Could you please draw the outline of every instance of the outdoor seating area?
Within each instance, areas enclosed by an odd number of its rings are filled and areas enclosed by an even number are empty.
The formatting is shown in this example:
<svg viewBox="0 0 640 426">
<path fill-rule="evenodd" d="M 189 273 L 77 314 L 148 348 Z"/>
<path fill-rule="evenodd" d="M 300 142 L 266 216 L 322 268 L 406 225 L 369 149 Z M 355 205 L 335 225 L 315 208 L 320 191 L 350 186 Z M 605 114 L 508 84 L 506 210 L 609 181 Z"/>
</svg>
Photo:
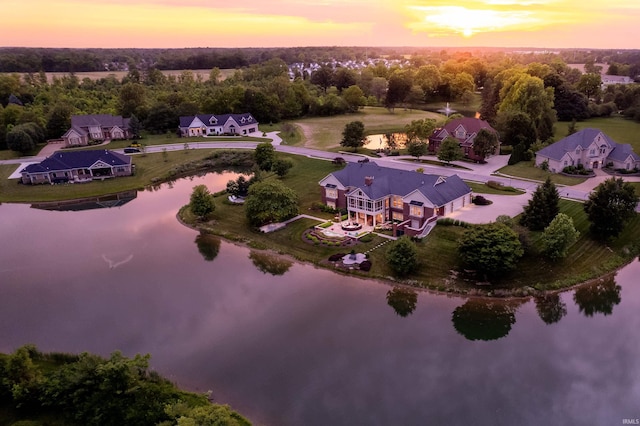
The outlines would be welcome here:
<svg viewBox="0 0 640 426">
<path fill-rule="evenodd" d="M 373 231 L 373 227 L 347 221 L 342 222 L 334 223 L 332 225 L 324 228 L 320 227 L 317 227 L 321 232 L 328 236 L 333 237 L 348 237 L 357 239 Z"/>
</svg>

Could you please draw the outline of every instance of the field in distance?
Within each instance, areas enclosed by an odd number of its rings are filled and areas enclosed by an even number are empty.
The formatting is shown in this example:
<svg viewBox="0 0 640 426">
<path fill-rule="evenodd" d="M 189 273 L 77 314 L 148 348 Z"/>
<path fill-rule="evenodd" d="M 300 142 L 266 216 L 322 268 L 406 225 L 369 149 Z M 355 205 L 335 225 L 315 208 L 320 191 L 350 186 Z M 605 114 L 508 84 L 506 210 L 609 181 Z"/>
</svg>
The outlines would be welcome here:
<svg viewBox="0 0 640 426">
<path fill-rule="evenodd" d="M 92 80 L 96 80 L 107 77 L 110 75 L 114 75 L 119 81 L 128 74 L 128 71 L 94 71 L 90 72 L 77 72 L 73 74 L 81 81 L 85 78 L 88 78 Z M 189 70 L 194 74 L 194 78 L 201 77 L 204 82 L 208 80 L 211 69 L 200 69 L 198 70 Z M 59 78 L 71 74 L 67 72 L 46 72 L 48 83 L 51 83 L 55 77 Z M 221 69 L 220 78 L 221 81 L 232 75 L 237 70 L 233 69 Z M 178 76 L 183 72 L 187 70 L 161 70 L 162 73 L 167 76 Z M 0 73 L 0 75 L 11 74 L 15 74 L 13 73 Z M 140 74 L 144 74 L 143 70 Z"/>
</svg>

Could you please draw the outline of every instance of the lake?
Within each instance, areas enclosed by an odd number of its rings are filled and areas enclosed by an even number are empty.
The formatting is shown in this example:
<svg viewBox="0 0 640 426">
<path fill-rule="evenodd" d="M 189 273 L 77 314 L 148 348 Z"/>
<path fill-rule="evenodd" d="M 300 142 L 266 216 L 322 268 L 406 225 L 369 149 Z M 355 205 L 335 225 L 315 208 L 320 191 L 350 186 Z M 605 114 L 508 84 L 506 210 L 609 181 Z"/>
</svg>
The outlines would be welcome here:
<svg viewBox="0 0 640 426">
<path fill-rule="evenodd" d="M 29 342 L 44 351 L 93 352 L 107 356 L 116 349 L 127 355 L 152 353 L 151 366 L 184 388 L 201 392 L 211 390 L 214 402 L 227 403 L 259 425 L 463 425 L 622 424 L 622 420 L 640 418 L 640 300 L 638 260 L 620 271 L 614 280 L 537 301 L 479 301 L 420 292 L 413 311 L 410 295 L 391 306 L 387 302 L 388 284 L 340 275 L 305 264 L 284 263 L 217 239 L 204 240 L 176 220 L 177 209 L 187 203 L 193 186 L 204 183 L 213 191 L 222 189 L 233 174 L 208 174 L 124 197 L 57 211 L 16 204 L 0 204 L 0 352 L 10 352 Z"/>
</svg>

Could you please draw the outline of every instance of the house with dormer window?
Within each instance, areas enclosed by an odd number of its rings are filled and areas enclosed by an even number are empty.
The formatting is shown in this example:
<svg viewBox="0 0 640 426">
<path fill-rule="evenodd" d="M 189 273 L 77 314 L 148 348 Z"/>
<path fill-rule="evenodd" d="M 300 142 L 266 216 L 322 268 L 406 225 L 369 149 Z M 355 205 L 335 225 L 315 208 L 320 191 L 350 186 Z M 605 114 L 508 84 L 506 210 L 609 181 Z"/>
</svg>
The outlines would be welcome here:
<svg viewBox="0 0 640 426">
<path fill-rule="evenodd" d="M 609 167 L 616 169 L 630 170 L 640 169 L 640 156 L 634 152 L 630 144 L 619 144 L 598 129 L 586 128 L 542 149 L 536 153 L 535 165 L 539 167 L 545 162 L 547 162 L 549 170 L 556 173 L 562 172 L 565 167 L 574 166 L 581 166 L 588 170 Z"/>
<path fill-rule="evenodd" d="M 253 133 L 258 132 L 258 123 L 249 112 L 242 114 L 226 114 L 222 115 L 206 114 L 202 114 L 194 116 L 184 116 L 180 117 L 180 133 L 181 137 L 200 136 L 239 135 L 247 135 Z"/>
<path fill-rule="evenodd" d="M 394 230 L 410 235 L 420 235 L 429 224 L 435 222 L 438 217 L 445 216 L 471 203 L 471 189 L 456 175 L 446 177 L 390 168 L 382 167 L 373 162 L 367 163 L 350 163 L 344 169 L 330 174 L 319 182 L 322 190 L 322 202 L 328 206 L 337 209 L 347 209 L 349 221 L 369 226 L 393 222 Z"/>
<path fill-rule="evenodd" d="M 480 130 L 485 129 L 497 135 L 497 131 L 491 127 L 489 123 L 482 119 L 465 117 L 452 120 L 443 127 L 435 129 L 429 139 L 429 153 L 436 154 L 442 142 L 448 137 L 452 137 L 458 140 L 459 144 L 463 151 L 465 157 L 473 161 L 484 162 L 486 157 L 481 154 L 476 154 L 473 147 L 474 140 Z M 499 142 L 494 155 L 496 155 L 500 152 Z"/>
</svg>

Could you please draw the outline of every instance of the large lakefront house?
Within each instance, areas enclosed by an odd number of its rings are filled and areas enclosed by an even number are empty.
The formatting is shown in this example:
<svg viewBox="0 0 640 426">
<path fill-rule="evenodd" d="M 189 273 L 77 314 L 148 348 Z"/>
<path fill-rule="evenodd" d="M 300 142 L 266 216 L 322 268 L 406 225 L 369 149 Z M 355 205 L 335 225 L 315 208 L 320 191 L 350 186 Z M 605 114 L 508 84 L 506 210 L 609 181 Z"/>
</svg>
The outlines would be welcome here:
<svg viewBox="0 0 640 426">
<path fill-rule="evenodd" d="M 453 119 L 444 126 L 435 130 L 429 138 L 429 153 L 436 154 L 442 142 L 448 137 L 452 137 L 458 140 L 460 146 L 463 150 L 465 157 L 474 161 L 483 162 L 486 157 L 482 154 L 475 154 L 473 147 L 475 138 L 480 130 L 484 129 L 498 135 L 497 131 L 491 127 L 489 123 L 478 118 L 473 118 L 465 117 L 463 118 Z M 499 142 L 494 155 L 496 155 L 501 151 Z"/>
<path fill-rule="evenodd" d="M 586 128 L 542 149 L 536 153 L 535 165 L 539 167 L 546 161 L 551 172 L 561 172 L 566 166 L 581 166 L 588 170 L 596 169 L 609 166 L 615 169 L 633 170 L 640 167 L 640 156 L 633 151 L 631 145 L 617 143 L 598 129 Z"/>
<path fill-rule="evenodd" d="M 129 119 L 118 116 L 114 116 L 107 114 L 95 114 L 93 115 L 75 115 L 71 117 L 71 127 L 62 137 L 66 147 L 83 146 L 89 145 L 89 141 L 98 141 L 122 139 L 127 139 L 131 137 L 131 131 L 129 125 Z"/>
<path fill-rule="evenodd" d="M 417 235 L 423 232 L 429 223 L 433 222 L 440 216 L 444 216 L 471 203 L 471 189 L 456 175 L 446 177 L 390 168 L 382 167 L 373 162 L 367 163 L 350 163 L 344 169 L 331 173 L 319 182 L 322 188 L 322 202 L 333 208 L 348 210 L 349 221 L 371 226 L 394 221 L 397 229 L 409 235 Z"/>
<path fill-rule="evenodd" d="M 249 112 L 241 114 L 226 114 L 222 115 L 206 114 L 202 114 L 194 116 L 184 116 L 180 117 L 180 134 L 184 137 L 190 136 L 229 135 L 247 135 L 258 131 L 258 123 Z"/>
<path fill-rule="evenodd" d="M 131 157 L 115 152 L 107 150 L 91 150 L 87 151 L 57 151 L 40 163 L 28 165 L 21 171 L 22 183 L 29 184 L 79 182 L 86 182 L 96 179 L 102 179 L 123 176 L 130 176 L 132 172 L 132 164 Z"/>
</svg>

